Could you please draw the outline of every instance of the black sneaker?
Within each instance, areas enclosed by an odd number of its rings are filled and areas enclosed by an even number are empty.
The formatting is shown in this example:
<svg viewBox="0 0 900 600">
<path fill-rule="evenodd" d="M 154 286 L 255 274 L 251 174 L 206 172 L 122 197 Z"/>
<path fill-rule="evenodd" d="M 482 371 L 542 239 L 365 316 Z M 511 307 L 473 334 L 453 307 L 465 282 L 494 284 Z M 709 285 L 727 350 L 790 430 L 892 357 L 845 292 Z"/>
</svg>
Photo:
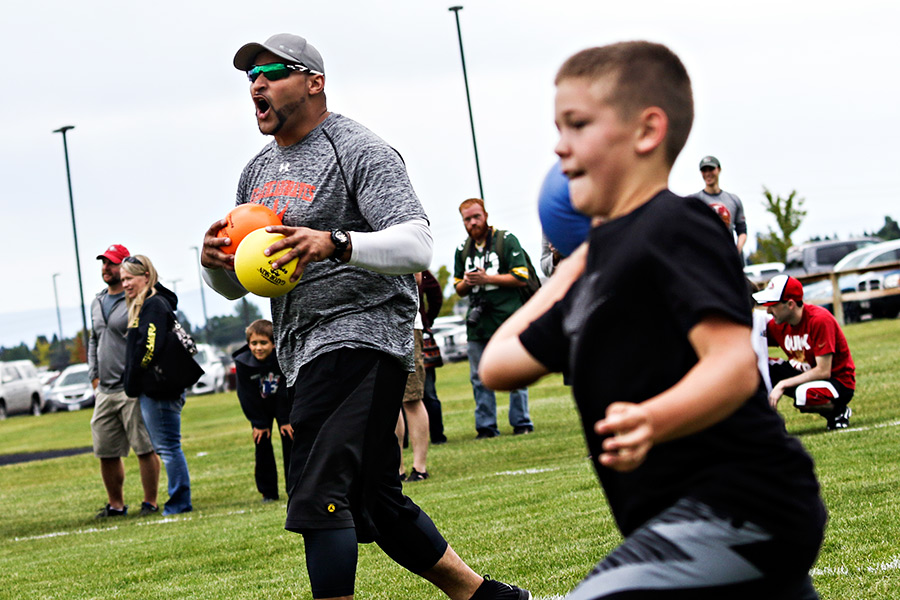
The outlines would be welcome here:
<svg viewBox="0 0 900 600">
<path fill-rule="evenodd" d="M 534 431 L 534 427 L 531 425 L 525 425 L 519 426 L 514 427 L 513 431 L 513 435 L 518 435 L 529 434 Z"/>
<path fill-rule="evenodd" d="M 107 503 L 95 516 L 95 518 L 119 517 L 123 517 L 127 515 L 128 506 L 126 504 L 121 510 L 112 508 L 110 504 Z"/>
<path fill-rule="evenodd" d="M 532 600 L 533 597 L 529 591 L 507 584 L 490 579 L 485 575 L 485 579 L 470 600 Z"/>
<path fill-rule="evenodd" d="M 427 471 L 422 472 L 418 472 L 416 469 L 412 469 L 411 473 L 409 475 L 406 479 L 407 482 L 411 482 L 422 481 L 429 478 L 430 476 Z"/>
<path fill-rule="evenodd" d="M 408 477 L 406 473 L 404 472 L 405 473 L 400 473 L 399 476 L 400 481 L 403 482 L 407 481 Z"/>
<path fill-rule="evenodd" d="M 501 434 L 497 431 L 489 429 L 480 429 L 477 434 L 476 439 L 485 439 L 497 437 Z"/>
<path fill-rule="evenodd" d="M 845 429 L 849 427 L 849 420 L 852 414 L 852 409 L 849 407 L 845 407 L 845 409 L 840 413 L 827 419 L 827 430 L 831 431 L 839 429 Z"/>
<path fill-rule="evenodd" d="M 144 516 L 151 515 L 159 513 L 159 507 L 151 504 L 147 502 L 142 502 L 140 511 L 139 515 Z"/>
</svg>

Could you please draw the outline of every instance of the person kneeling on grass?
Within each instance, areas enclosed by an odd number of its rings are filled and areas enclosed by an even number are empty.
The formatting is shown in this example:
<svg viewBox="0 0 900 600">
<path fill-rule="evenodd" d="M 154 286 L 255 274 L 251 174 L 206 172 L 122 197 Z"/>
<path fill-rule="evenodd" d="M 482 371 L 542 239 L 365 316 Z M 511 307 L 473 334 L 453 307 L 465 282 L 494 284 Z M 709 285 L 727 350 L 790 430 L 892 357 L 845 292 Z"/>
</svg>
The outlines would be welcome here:
<svg viewBox="0 0 900 600">
<path fill-rule="evenodd" d="M 852 411 L 848 405 L 855 392 L 855 366 L 845 337 L 836 319 L 827 309 L 813 305 L 803 305 L 803 285 L 795 278 L 785 275 L 777 275 L 771 279 L 765 289 L 753 295 L 757 303 L 764 306 L 772 317 L 766 325 L 769 346 L 780 346 L 789 360 L 769 359 L 769 373 L 774 386 L 768 398 L 773 409 L 784 394 L 795 399 L 795 404 L 800 411 L 818 413 L 827 420 L 827 430 L 847 429 Z"/>
<path fill-rule="evenodd" d="M 260 319 L 251 323 L 246 329 L 247 344 L 234 352 L 232 356 L 235 362 L 237 393 L 243 412 L 251 424 L 255 450 L 255 481 L 264 503 L 279 500 L 277 470 L 272 441 L 272 424 L 274 419 L 280 432 L 285 482 L 288 481 L 290 460 L 293 438 L 293 430 L 290 424 L 291 404 L 283 374 L 278 364 L 274 348 L 273 324 L 269 320 Z"/>
<path fill-rule="evenodd" d="M 740 262 L 733 240 L 715 213 L 699 200 L 680 198 L 668 190 L 668 174 L 689 133 L 693 115 L 690 80 L 680 60 L 664 46 L 643 42 L 630 42 L 582 51 L 565 62 L 557 76 L 556 121 L 561 136 L 556 149 L 569 180 L 573 207 L 605 222 L 592 228 L 588 242 L 559 264 L 553 277 L 493 335 L 481 360 L 481 378 L 489 388 L 519 389 L 556 370 L 569 375 L 594 466 L 624 540 L 569 596 L 570 600 L 609 598 L 717 598 L 817 599 L 808 574 L 822 542 L 826 514 L 811 460 L 798 441 L 787 435 L 780 417 L 770 409 L 750 342 L 751 311 Z"/>
</svg>

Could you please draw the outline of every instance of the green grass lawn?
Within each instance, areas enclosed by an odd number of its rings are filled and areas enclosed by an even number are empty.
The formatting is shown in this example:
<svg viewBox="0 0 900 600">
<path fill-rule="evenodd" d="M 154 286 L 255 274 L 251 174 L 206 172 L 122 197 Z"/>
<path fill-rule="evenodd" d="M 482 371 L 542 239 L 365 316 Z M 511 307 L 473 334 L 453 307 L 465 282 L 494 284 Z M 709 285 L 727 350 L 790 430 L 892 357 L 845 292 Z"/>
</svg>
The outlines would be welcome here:
<svg viewBox="0 0 900 600">
<path fill-rule="evenodd" d="M 171 518 L 155 517 L 94 520 L 92 515 L 106 503 L 97 459 L 89 454 L 0 467 L 0 599 L 310 598 L 300 536 L 283 531 L 285 502 L 262 505 L 253 481 L 253 453 L 249 424 L 244 420 L 234 393 L 189 398 L 183 414 L 184 446 L 192 476 L 194 512 Z M 432 479 L 406 486 L 407 493 L 426 509 L 458 553 L 478 571 L 530 588 L 538 598 L 563 597 L 620 539 L 589 464 L 573 404 L 559 377 L 550 377 L 531 389 L 531 412 L 537 428 L 533 435 L 513 437 L 507 425 L 499 438 L 475 441 L 467 364 L 458 362 L 438 370 L 438 385 L 449 443 L 430 449 L 428 464 Z M 900 599 L 900 378 L 900 320 L 858 323 L 845 328 L 857 366 L 859 383 L 850 430 L 825 433 L 823 419 L 781 407 L 789 430 L 798 435 L 815 459 L 830 517 L 825 544 L 812 574 L 822 599 Z M 33 417 L 16 417 L 0 422 L 0 454 L 90 446 L 90 410 Z M 392 600 L 443 598 L 438 591 L 393 563 L 374 544 L 360 547 L 357 598 Z M 127 458 L 126 499 L 136 513 L 141 497 L 136 458 Z M 505 396 L 501 395 L 501 423 L 506 419 Z M 165 473 L 163 469 L 160 498 L 165 498 Z"/>
</svg>

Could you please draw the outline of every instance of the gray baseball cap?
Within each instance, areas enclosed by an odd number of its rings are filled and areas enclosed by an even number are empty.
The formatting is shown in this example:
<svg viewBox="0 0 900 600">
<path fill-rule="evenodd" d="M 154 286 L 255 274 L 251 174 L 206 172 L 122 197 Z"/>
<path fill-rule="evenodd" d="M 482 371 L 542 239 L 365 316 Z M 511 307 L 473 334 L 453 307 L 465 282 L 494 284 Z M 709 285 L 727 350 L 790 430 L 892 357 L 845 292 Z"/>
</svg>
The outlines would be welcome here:
<svg viewBox="0 0 900 600">
<path fill-rule="evenodd" d="M 294 64 L 300 64 L 319 74 L 324 74 L 324 63 L 320 53 L 304 38 L 296 35 L 283 33 L 274 35 L 269 38 L 262 44 L 254 42 L 248 43 L 241 47 L 234 56 L 233 63 L 234 67 L 243 71 L 248 71 L 253 67 L 256 56 L 262 52 L 268 51 Z"/>
<path fill-rule="evenodd" d="M 701 170 L 706 167 L 710 167 L 721 168 L 719 161 L 716 157 L 710 155 L 702 158 L 699 165 L 699 169 Z"/>
</svg>

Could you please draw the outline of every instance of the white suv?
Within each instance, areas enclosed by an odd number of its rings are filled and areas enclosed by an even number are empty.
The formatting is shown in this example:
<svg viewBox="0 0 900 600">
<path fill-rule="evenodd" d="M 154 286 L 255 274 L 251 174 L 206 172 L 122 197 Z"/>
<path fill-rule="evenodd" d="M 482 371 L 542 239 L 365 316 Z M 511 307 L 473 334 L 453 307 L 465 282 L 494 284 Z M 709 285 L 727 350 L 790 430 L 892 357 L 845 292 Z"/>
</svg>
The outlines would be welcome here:
<svg viewBox="0 0 900 600">
<path fill-rule="evenodd" d="M 204 373 L 195 385 L 190 389 L 190 393 L 195 394 L 201 394 L 225 391 L 225 374 L 224 355 L 213 346 L 206 344 L 197 344 L 198 353 L 193 357 L 204 371 Z"/>
<path fill-rule="evenodd" d="M 4 419 L 9 415 L 18 413 L 29 412 L 34 415 L 40 415 L 44 407 L 44 402 L 41 382 L 37 371 L 33 363 L 27 359 L 0 363 L 0 419 Z"/>
</svg>

